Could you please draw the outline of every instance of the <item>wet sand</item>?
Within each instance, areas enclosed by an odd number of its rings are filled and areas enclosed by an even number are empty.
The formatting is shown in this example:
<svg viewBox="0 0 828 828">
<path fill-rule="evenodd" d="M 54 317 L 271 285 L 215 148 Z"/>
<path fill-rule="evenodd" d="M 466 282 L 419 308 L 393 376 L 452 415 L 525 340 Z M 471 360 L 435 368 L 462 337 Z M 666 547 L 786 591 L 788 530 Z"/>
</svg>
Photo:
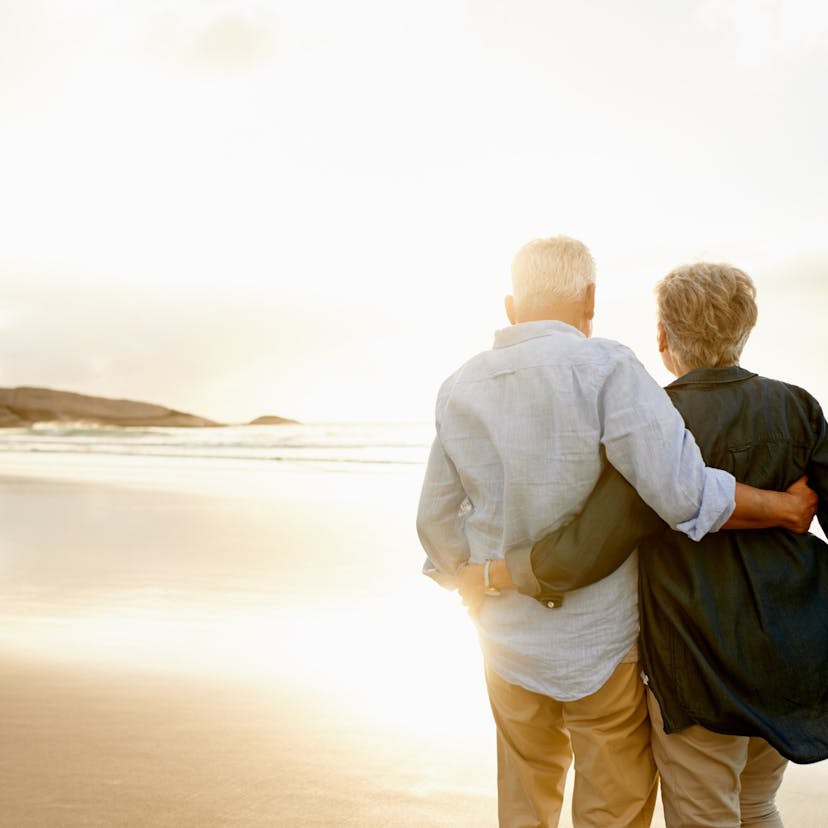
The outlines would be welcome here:
<svg viewBox="0 0 828 828">
<path fill-rule="evenodd" d="M 493 825 L 491 793 L 435 791 L 428 782 L 440 767 L 458 777 L 442 758 L 431 762 L 423 744 L 403 744 L 367 727 L 357 729 L 342 720 L 342 711 L 249 684 L 165 677 L 46 665 L 7 658 L 2 661 L 3 679 L 0 685 L 3 748 L 0 758 L 0 824 L 10 826 L 335 826 L 420 826 Z"/>
<path fill-rule="evenodd" d="M 151 489 L 139 478 L 128 483 L 0 476 L 0 574 L 5 592 L 0 617 L 0 820 L 2 826 L 396 826 L 461 826 L 494 828 L 496 821 L 493 729 L 485 701 L 475 640 L 459 605 L 416 574 L 420 556 L 411 521 L 417 478 L 327 476 L 311 486 L 286 476 L 272 490 L 210 487 L 194 492 L 169 480 Z M 828 804 L 828 767 L 791 767 L 779 799 L 788 828 L 821 827 Z"/>
<path fill-rule="evenodd" d="M 0 476 L 0 574 L 5 589 L 0 621 L 0 826 L 419 826 L 494 825 L 494 750 L 471 631 L 461 610 L 417 573 L 421 558 L 410 524 L 409 480 L 379 476 L 361 482 L 327 476 L 316 485 L 282 479 L 274 491 L 231 485 L 232 492 L 189 491 L 171 479 L 151 490 L 140 479 L 130 484 Z M 436 610 L 452 630 L 418 617 L 418 601 L 436 598 Z M 472 667 L 462 673 L 464 659 L 454 657 L 461 647 Z M 452 686 L 438 695 L 433 691 L 442 681 Z M 462 672 L 440 677 L 440 669 Z"/>
<path fill-rule="evenodd" d="M 391 737 L 379 729 L 349 727 L 331 706 L 316 706 L 265 687 L 54 666 L 5 658 L 0 689 L 3 748 L 0 757 L 0 824 L 7 826 L 305 826 L 461 826 L 495 828 L 494 779 L 486 759 L 456 767 L 451 744 L 434 745 Z M 788 828 L 815 828 L 824 825 L 825 768 L 815 766 L 790 768 L 779 800 Z M 658 814 L 654 826 L 664 825 Z"/>
</svg>

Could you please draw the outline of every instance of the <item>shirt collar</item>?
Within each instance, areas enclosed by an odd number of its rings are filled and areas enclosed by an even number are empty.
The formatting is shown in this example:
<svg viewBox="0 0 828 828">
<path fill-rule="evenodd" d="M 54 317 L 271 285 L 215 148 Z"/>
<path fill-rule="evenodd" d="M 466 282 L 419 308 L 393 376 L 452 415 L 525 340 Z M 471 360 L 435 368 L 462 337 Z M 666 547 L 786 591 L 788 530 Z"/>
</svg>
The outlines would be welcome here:
<svg viewBox="0 0 828 828">
<path fill-rule="evenodd" d="M 721 384 L 744 381 L 758 375 L 737 365 L 719 368 L 702 368 L 696 369 L 675 380 L 666 387 L 671 388 L 691 385 L 712 384 Z"/>
<path fill-rule="evenodd" d="M 556 320 L 541 320 L 516 324 L 496 331 L 493 348 L 499 348 L 512 346 L 534 338 L 556 334 L 572 335 L 583 339 L 587 338 L 583 333 L 569 324 Z"/>
</svg>

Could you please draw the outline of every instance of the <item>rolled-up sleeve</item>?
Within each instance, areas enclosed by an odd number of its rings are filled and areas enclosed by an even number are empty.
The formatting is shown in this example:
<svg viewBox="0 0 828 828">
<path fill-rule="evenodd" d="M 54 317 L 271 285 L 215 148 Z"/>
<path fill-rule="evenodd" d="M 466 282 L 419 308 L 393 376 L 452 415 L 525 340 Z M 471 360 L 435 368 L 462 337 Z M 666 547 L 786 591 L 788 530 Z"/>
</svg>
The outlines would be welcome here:
<svg viewBox="0 0 828 828">
<path fill-rule="evenodd" d="M 668 525 L 695 540 L 720 529 L 735 509 L 735 479 L 728 472 L 706 467 L 693 435 L 685 428 L 683 420 L 666 393 L 647 372 L 631 351 L 627 351 L 607 376 L 598 398 L 602 434 L 601 439 L 608 460 L 630 483 L 642 498 Z"/>
</svg>

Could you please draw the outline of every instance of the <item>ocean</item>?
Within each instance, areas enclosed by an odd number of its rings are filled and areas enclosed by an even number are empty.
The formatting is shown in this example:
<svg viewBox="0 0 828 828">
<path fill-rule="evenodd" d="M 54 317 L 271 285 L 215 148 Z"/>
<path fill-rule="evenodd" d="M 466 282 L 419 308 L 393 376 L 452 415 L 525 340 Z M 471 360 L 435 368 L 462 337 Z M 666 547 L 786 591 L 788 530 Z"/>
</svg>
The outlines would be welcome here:
<svg viewBox="0 0 828 828">
<path fill-rule="evenodd" d="M 424 463 L 434 427 L 426 423 L 338 423 L 334 422 L 267 426 L 230 426 L 211 428 L 123 428 L 77 424 L 40 424 L 30 428 L 0 429 L 0 451 L 8 455 L 35 454 L 109 455 L 122 457 L 197 458 L 221 461 L 255 461 L 265 463 L 286 463 L 298 468 L 307 464 L 333 471 L 356 465 L 375 464 L 413 465 Z"/>
</svg>

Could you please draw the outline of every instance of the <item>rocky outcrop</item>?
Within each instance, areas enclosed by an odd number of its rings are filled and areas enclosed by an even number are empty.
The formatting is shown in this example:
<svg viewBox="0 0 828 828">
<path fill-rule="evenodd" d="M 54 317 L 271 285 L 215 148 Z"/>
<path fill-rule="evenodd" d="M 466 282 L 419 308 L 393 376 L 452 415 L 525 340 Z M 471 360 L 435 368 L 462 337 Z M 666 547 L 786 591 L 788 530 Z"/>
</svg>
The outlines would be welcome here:
<svg viewBox="0 0 828 828">
<path fill-rule="evenodd" d="M 223 425 L 214 421 L 194 415 L 157 405 L 129 400 L 104 398 L 44 388 L 30 387 L 0 388 L 0 427 L 24 427 L 43 422 L 58 422 L 87 423 L 97 425 L 130 426 L 203 427 Z"/>
<path fill-rule="evenodd" d="M 248 423 L 248 425 L 279 425 L 298 424 L 298 421 L 273 415 L 266 415 L 257 418 Z"/>
</svg>

